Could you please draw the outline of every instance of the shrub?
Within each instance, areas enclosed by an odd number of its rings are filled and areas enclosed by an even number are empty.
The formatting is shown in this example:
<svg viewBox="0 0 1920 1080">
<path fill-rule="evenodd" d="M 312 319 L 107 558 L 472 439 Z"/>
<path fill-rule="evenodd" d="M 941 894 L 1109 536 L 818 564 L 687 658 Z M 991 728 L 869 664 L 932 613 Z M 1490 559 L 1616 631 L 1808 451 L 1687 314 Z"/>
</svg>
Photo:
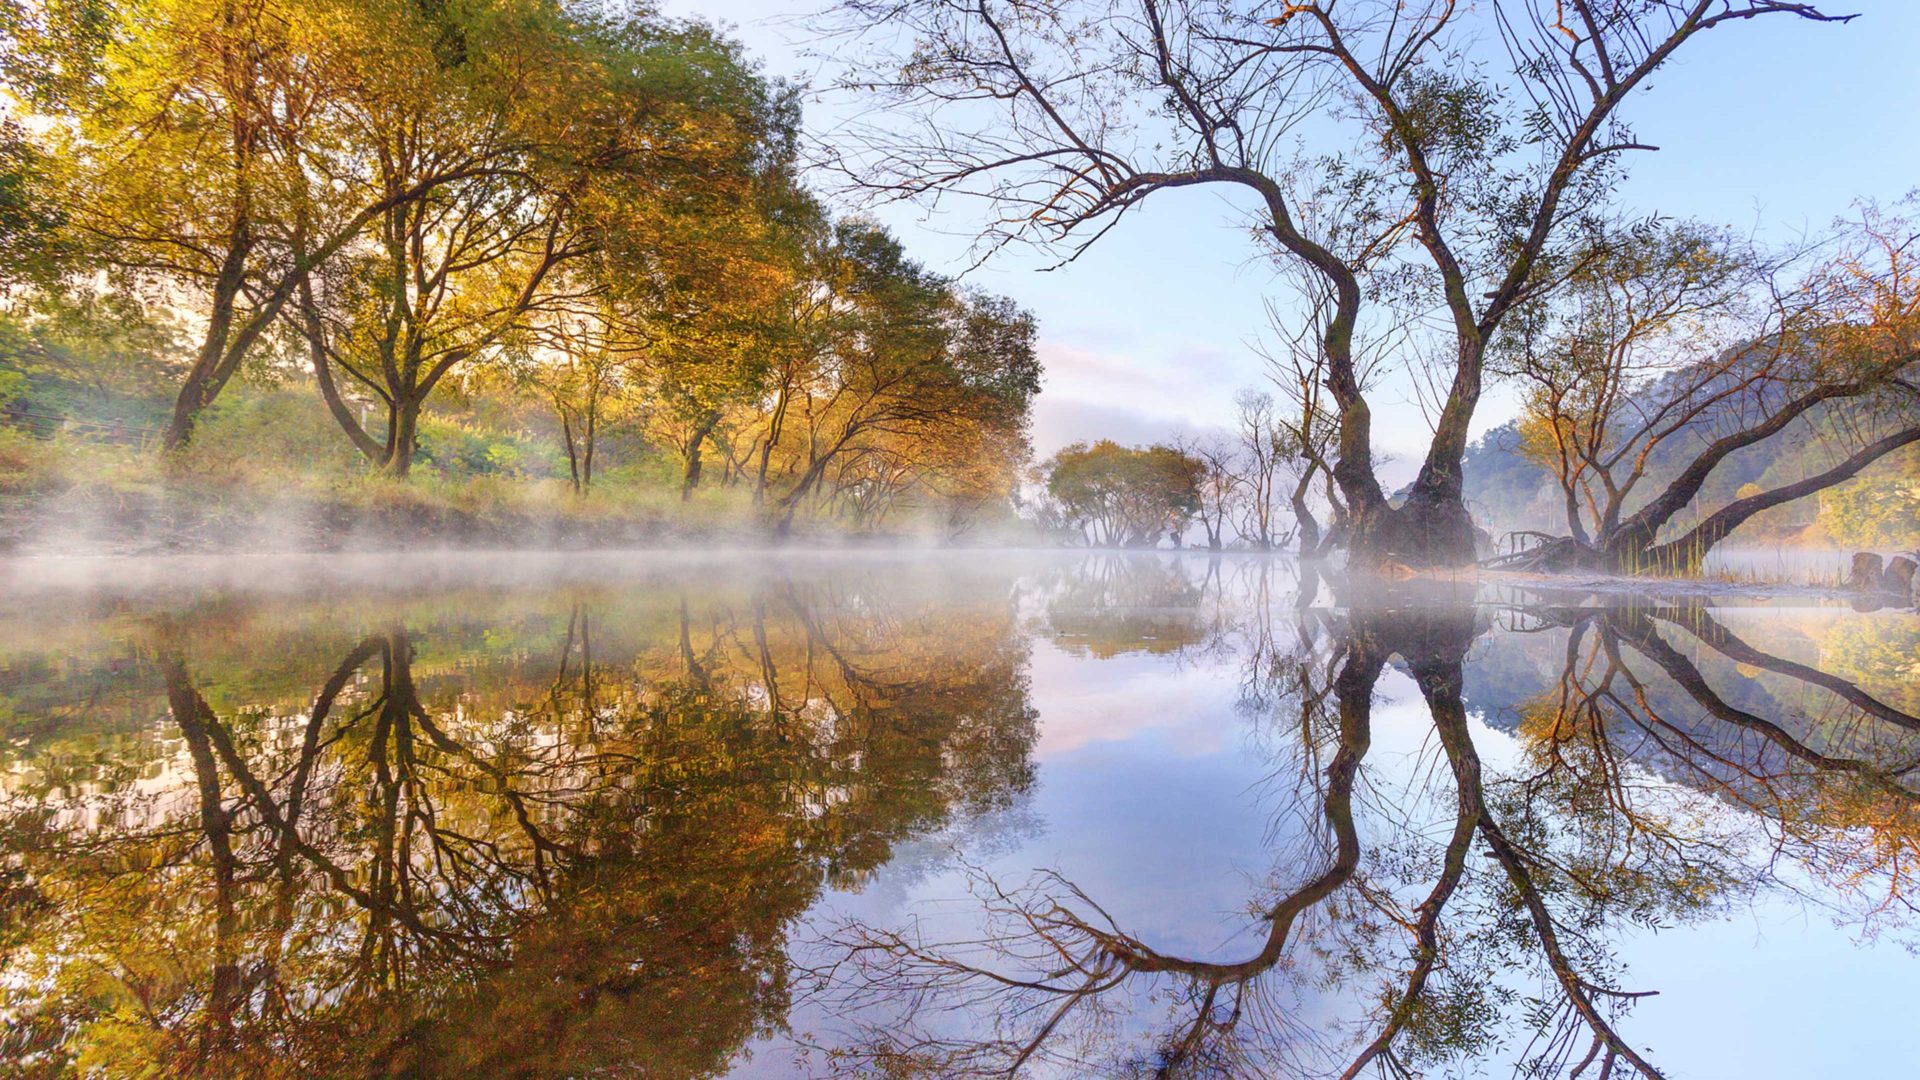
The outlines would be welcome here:
<svg viewBox="0 0 1920 1080">
<path fill-rule="evenodd" d="M 1819 494 L 1820 520 L 1828 534 L 1847 547 L 1905 547 L 1920 545 L 1920 479 L 1866 475 L 1831 488 Z"/>
<path fill-rule="evenodd" d="M 552 447 L 523 433 L 504 431 L 433 414 L 425 414 L 419 420 L 416 465 L 425 465 L 446 476 L 487 476 L 548 478 L 560 475 L 564 467 L 557 467 L 556 452 Z"/>
<path fill-rule="evenodd" d="M 205 412 L 181 464 L 189 471 L 280 487 L 293 478 L 321 479 L 364 471 L 367 462 L 310 394 L 296 389 L 248 388 L 246 392 L 226 395 Z"/>
<path fill-rule="evenodd" d="M 0 492 L 11 493 L 35 490 L 39 485 L 42 461 L 38 441 L 14 428 L 0 426 Z"/>
</svg>

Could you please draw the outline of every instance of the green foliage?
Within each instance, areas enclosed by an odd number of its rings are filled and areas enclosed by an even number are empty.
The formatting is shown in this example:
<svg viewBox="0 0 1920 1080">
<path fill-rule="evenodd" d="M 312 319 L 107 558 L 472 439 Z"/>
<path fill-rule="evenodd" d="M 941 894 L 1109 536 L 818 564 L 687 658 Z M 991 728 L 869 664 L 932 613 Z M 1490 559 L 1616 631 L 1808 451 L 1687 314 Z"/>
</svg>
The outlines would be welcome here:
<svg viewBox="0 0 1920 1080">
<path fill-rule="evenodd" d="M 421 422 L 419 453 L 420 461 L 445 475 L 488 476 L 515 478 L 550 478 L 564 475 L 565 465 L 556 459 L 555 448 L 549 443 L 533 439 L 522 433 L 481 427 L 454 418 L 429 414 Z"/>
<path fill-rule="evenodd" d="M 1920 546 L 1920 454 L 1910 448 L 1849 481 L 1823 491 L 1819 497 L 1820 522 L 1829 536 L 1847 546 L 1873 548 Z"/>
<path fill-rule="evenodd" d="M 1199 509 L 1199 488 L 1206 465 L 1195 457 L 1166 446 L 1127 448 L 1106 439 L 1092 444 L 1076 443 L 1060 451 L 1047 464 L 1047 490 L 1068 523 L 1084 531 L 1089 542 L 1122 546 L 1152 546 L 1165 534 L 1177 539 Z"/>
<path fill-rule="evenodd" d="M 360 462 L 320 410 L 316 409 L 310 387 L 256 388 L 221 398 L 209 411 L 194 444 L 181 456 L 180 465 L 190 470 L 236 477 L 252 475 L 256 482 L 273 478 L 283 481 L 304 477 L 322 481 L 353 475 L 359 470 Z"/>
<path fill-rule="evenodd" d="M 0 407 L 11 406 L 25 427 L 45 435 L 64 421 L 117 425 L 135 431 L 159 426 L 171 385 L 182 366 L 179 329 L 172 319 L 128 292 L 77 286 L 34 291 L 0 320 Z"/>
<path fill-rule="evenodd" d="M 25 283 L 44 284 L 54 278 L 60 269 L 63 243 L 59 230 L 65 219 L 48 181 L 46 157 L 29 140 L 23 128 L 12 119 L 0 118 L 0 288 Z"/>
</svg>

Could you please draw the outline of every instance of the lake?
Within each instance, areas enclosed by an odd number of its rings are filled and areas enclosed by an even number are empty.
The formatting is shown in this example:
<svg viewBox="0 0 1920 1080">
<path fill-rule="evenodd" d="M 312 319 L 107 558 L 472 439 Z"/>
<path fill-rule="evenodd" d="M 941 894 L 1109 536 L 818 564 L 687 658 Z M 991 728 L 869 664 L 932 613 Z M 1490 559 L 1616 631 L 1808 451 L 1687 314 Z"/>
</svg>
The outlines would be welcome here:
<svg viewBox="0 0 1920 1080">
<path fill-rule="evenodd" d="M 1335 587 L 1289 561 L 1236 555 L 953 552 L 0 560 L 0 904 L 0 1075 L 197 1076 L 1575 1076 L 1769 1077 L 1912 1075 L 1920 821 L 1920 615 L 1821 603 Z"/>
</svg>

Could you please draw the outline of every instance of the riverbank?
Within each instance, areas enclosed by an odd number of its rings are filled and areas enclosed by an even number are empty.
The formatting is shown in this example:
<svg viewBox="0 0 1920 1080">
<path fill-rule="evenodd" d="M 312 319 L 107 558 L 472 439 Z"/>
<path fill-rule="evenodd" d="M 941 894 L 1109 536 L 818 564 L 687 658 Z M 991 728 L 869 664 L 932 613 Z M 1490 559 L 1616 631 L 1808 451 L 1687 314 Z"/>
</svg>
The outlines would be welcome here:
<svg viewBox="0 0 1920 1080">
<path fill-rule="evenodd" d="M 706 499 L 672 507 L 655 498 L 576 497 L 545 485 L 385 481 L 374 478 L 313 489 L 295 486 L 276 491 L 226 485 L 208 477 L 186 477 L 166 482 L 95 482 L 52 491 L 0 495 L 0 552 L 12 554 L 127 555 L 209 553 L 387 551 L 416 547 L 573 549 L 741 539 L 759 534 L 753 516 L 728 500 Z"/>
<path fill-rule="evenodd" d="M 298 461 L 280 459 L 246 466 L 211 454 L 191 452 L 169 461 L 101 447 L 25 445 L 32 455 L 0 453 L 0 554 L 97 556 L 174 554 L 384 552 L 430 549 L 577 551 L 670 546 L 767 544 L 774 540 L 773 522 L 745 485 L 707 484 L 683 500 L 676 484 L 629 482 L 597 485 L 583 496 L 562 479 L 497 475 L 450 476 L 424 469 L 407 478 L 304 468 Z M 830 515 L 796 514 L 789 539 L 796 544 L 862 545 L 933 542 L 950 537 L 953 523 L 903 511 L 880 526 L 854 531 Z"/>
<path fill-rule="evenodd" d="M 1585 573 L 1557 574 L 1482 570 L 1474 573 L 1481 583 L 1518 589 L 1537 595 L 1569 596 L 1580 595 L 1598 598 L 1642 597 L 1657 599 L 1723 598 L 1762 601 L 1798 598 L 1849 602 L 1861 610 L 1915 607 L 1916 599 L 1885 593 L 1862 594 L 1836 584 L 1804 584 L 1784 582 L 1722 580 L 1709 578 L 1636 577 Z"/>
</svg>

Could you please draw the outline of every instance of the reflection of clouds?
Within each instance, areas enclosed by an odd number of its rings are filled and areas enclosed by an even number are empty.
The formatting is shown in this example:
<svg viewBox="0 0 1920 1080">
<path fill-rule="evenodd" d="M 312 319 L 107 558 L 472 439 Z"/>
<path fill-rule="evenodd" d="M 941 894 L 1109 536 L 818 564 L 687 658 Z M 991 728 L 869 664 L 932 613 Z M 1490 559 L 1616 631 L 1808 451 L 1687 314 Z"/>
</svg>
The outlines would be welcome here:
<svg viewBox="0 0 1920 1080">
<path fill-rule="evenodd" d="M 1034 757 L 1042 762 L 1102 742 L 1125 742 L 1151 733 L 1157 745 L 1185 757 L 1216 753 L 1240 736 L 1233 707 L 1238 693 L 1237 671 L 1227 665 L 1178 663 L 1171 657 L 1124 655 L 1102 660 L 1071 655 L 1048 639 L 1038 639 L 1031 655 L 1032 686 L 1031 703 L 1039 712 L 1039 731 Z"/>
</svg>

